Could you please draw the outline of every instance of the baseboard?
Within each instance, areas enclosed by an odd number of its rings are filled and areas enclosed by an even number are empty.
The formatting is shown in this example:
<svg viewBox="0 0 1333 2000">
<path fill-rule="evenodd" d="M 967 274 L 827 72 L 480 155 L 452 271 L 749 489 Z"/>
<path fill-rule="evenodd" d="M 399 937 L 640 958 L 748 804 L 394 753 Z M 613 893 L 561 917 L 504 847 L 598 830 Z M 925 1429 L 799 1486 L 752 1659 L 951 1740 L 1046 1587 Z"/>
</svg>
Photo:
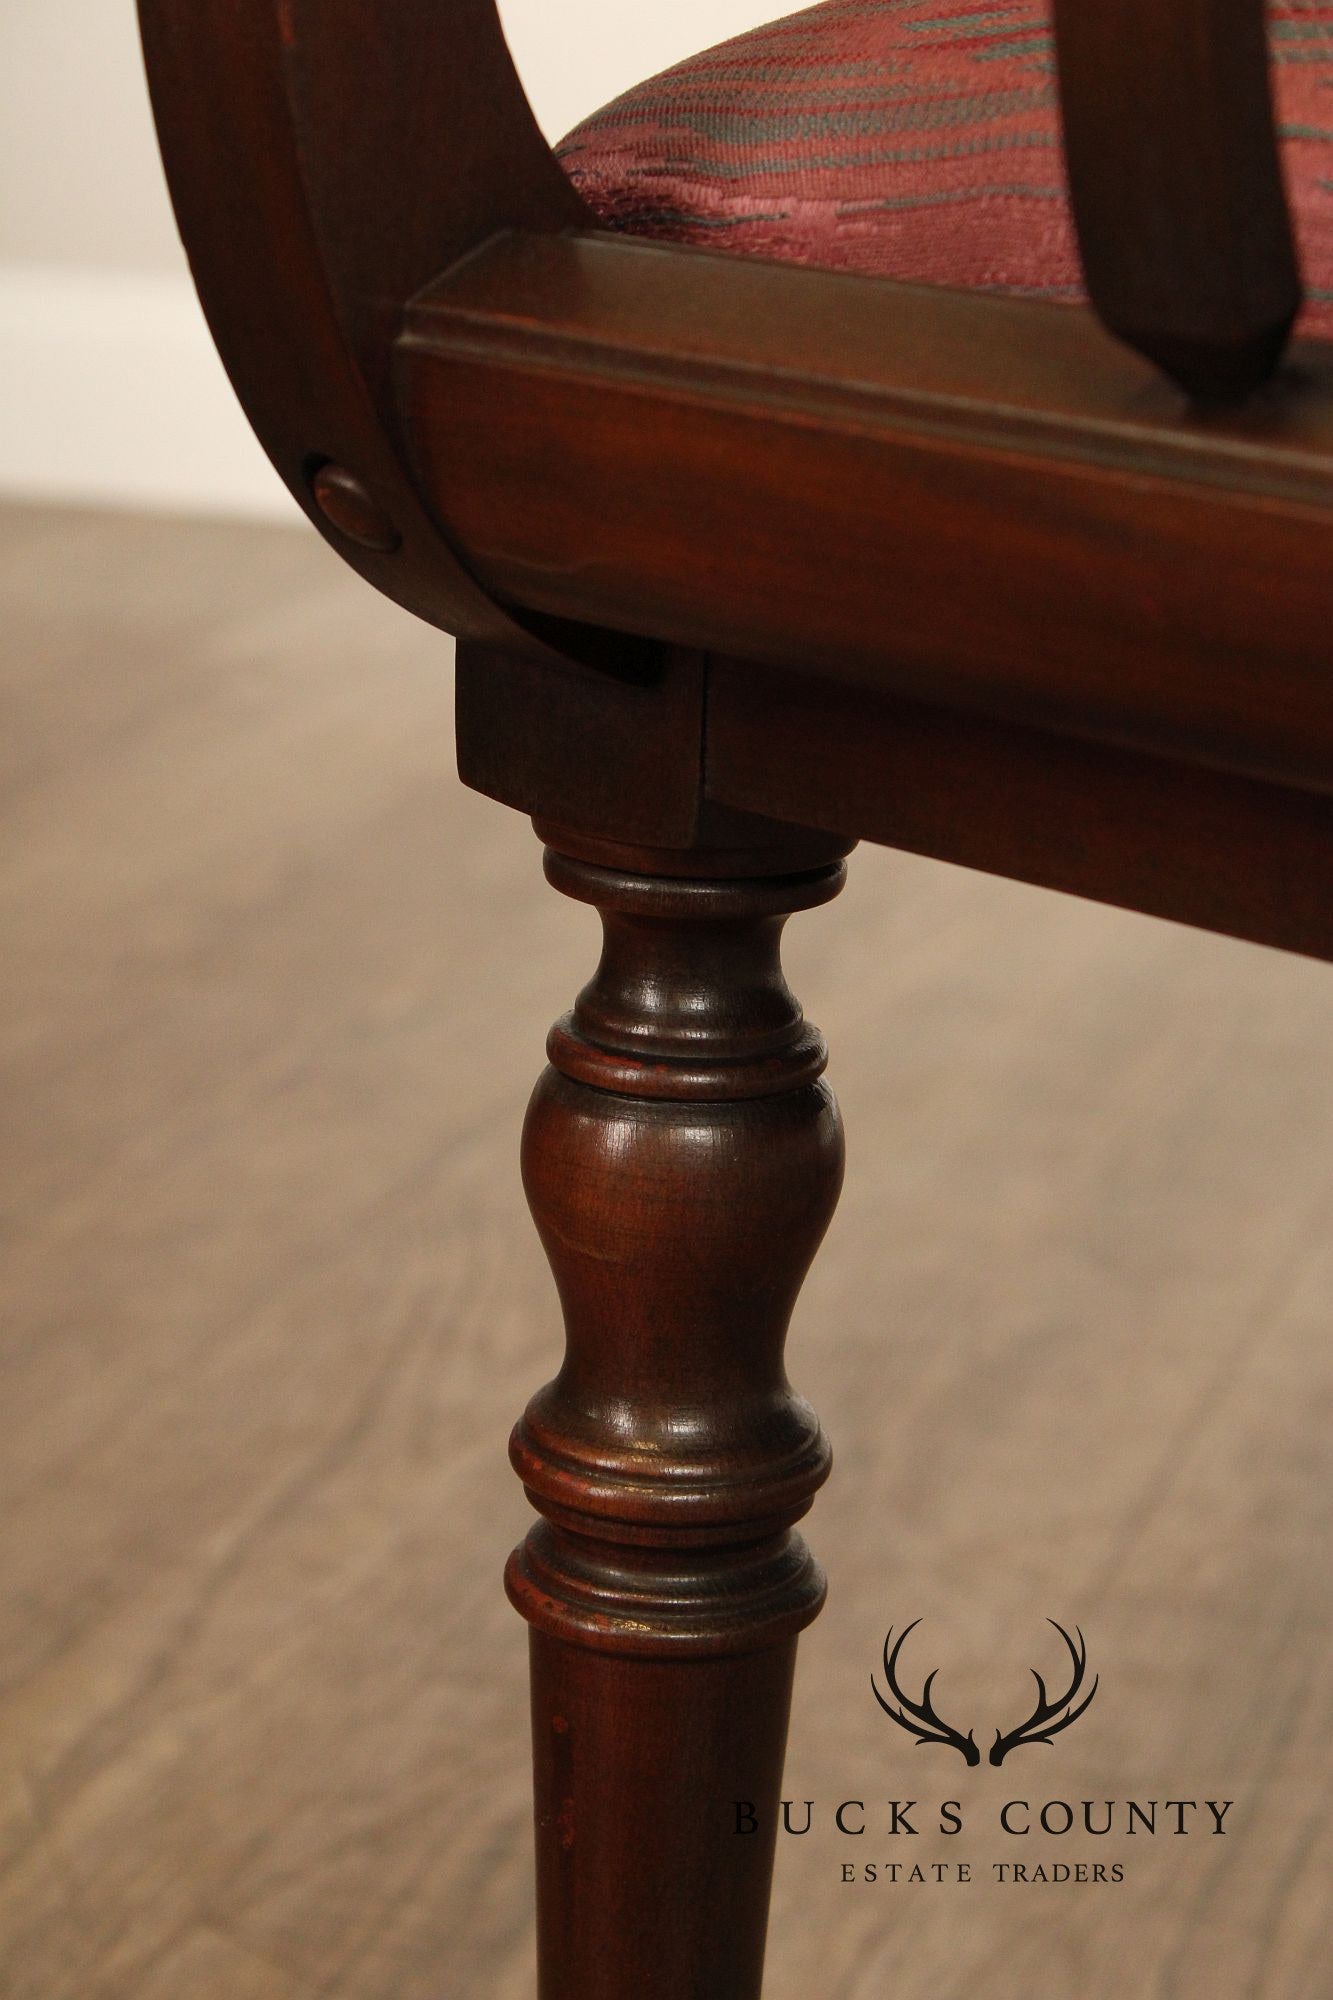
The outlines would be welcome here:
<svg viewBox="0 0 1333 2000">
<path fill-rule="evenodd" d="M 129 274 L 0 264 L 0 492 L 11 497 L 299 521 L 300 514 L 250 431 L 216 356 L 188 276 Z"/>
</svg>

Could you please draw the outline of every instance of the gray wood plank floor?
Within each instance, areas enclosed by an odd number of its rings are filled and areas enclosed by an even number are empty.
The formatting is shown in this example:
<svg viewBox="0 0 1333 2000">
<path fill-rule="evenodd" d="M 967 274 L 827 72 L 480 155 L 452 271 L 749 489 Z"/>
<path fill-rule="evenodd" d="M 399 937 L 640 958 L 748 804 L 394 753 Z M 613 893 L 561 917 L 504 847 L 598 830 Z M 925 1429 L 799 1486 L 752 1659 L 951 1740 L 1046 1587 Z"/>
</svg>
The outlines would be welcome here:
<svg viewBox="0 0 1333 2000">
<path fill-rule="evenodd" d="M 300 532 L 16 509 L 0 512 L 4 1305 L 0 1370 L 0 1993 L 8 2000 L 531 2000 L 524 1642 L 497 1578 L 527 1511 L 504 1460 L 508 1425 L 559 1354 L 555 1301 L 517 1186 L 517 1128 L 546 1033 L 593 963 L 594 920 L 545 889 L 531 829 L 452 776 L 448 645 L 376 599 Z M 830 1609 L 804 1641 L 787 1790 L 818 1808 L 812 1833 L 780 1843 L 769 2000 L 1312 2000 L 1328 1994 L 1328 1320 L 1333 1287 L 1333 970 L 887 853 L 860 851 L 841 902 L 790 927 L 791 981 L 829 1037 L 851 1145 L 847 1196 L 796 1318 L 790 1372 L 825 1415 L 838 1463 L 808 1529 L 831 1574 Z M 1029 1664 L 1055 1665 L 1048 1615 L 1083 1625 L 1102 1689 L 1070 1734 L 977 1772 L 892 1730 L 868 1691 L 886 1625 L 919 1615 L 912 1673 L 940 1664 L 939 1701 L 986 1731 L 1023 1713 Z M 1225 1837 L 1003 1838 L 993 1816 L 1008 1799 L 1234 1799 Z M 842 1862 L 971 1862 L 972 1884 L 843 1883 Z M 997 1881 L 994 1862 L 1122 1861 L 1119 1885 Z M 886 1800 L 913 1797 L 921 1836 L 888 1840 Z M 864 1798 L 871 1835 L 839 1838 L 831 1808 Z M 941 1837 L 935 1807 L 963 1801 L 965 1833 Z M 650 1813 L 635 1865 L 653 1867 Z"/>
</svg>

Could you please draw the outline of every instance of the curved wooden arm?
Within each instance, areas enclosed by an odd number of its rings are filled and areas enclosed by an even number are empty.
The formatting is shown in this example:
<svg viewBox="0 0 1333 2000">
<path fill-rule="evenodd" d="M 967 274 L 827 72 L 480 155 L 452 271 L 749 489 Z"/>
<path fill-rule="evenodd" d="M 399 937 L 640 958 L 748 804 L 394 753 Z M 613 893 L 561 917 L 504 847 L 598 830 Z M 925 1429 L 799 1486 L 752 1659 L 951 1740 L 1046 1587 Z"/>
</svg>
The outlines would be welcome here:
<svg viewBox="0 0 1333 2000">
<path fill-rule="evenodd" d="M 412 611 L 456 633 L 511 645 L 529 642 L 460 567 L 409 476 L 389 380 L 392 347 L 405 305 L 427 282 L 501 228 L 559 229 L 587 219 L 535 123 L 503 38 L 493 0 L 140 0 L 140 22 L 159 137 L 179 226 L 214 338 L 250 420 L 289 488 L 328 541 L 369 581 Z"/>
<path fill-rule="evenodd" d="M 1277 147 L 1269 74 L 1264 0 L 1054 0 L 1062 107 L 1073 203 L 1089 292 L 1103 323 L 1200 397 L 1243 395 L 1269 375 L 1279 360 L 1300 303 L 1301 290 Z"/>
</svg>

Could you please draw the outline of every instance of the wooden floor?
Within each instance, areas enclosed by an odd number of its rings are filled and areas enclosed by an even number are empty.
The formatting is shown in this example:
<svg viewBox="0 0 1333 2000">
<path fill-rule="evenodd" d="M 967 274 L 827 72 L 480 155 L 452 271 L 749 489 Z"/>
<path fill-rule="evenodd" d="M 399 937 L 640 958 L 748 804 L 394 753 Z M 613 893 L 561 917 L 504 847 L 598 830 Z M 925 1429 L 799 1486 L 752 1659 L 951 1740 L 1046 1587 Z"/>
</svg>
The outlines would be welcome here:
<svg viewBox="0 0 1333 2000">
<path fill-rule="evenodd" d="M 0 1386 L 0 1995 L 24 2000 L 531 2000 L 524 1640 L 497 1581 L 526 1509 L 504 1460 L 508 1425 L 559 1353 L 556 1306 L 517 1186 L 517 1128 L 548 1025 L 592 966 L 592 916 L 546 890 L 528 826 L 453 780 L 447 645 L 373 597 L 300 532 L 14 511 L 0 516 L 3 730 L 4 1331 Z M 780 1850 L 768 2000 L 1327 2000 L 1329 1321 L 1333 1287 L 1333 970 L 889 854 L 863 851 L 841 903 L 791 925 L 792 982 L 829 1035 L 851 1143 L 848 1194 L 796 1320 L 790 1371 L 823 1412 L 838 1462 L 809 1527 L 832 1578 L 829 1610 L 804 1643 L 787 1789 L 820 1816 Z M 1056 1666 L 1047 1616 L 1081 1623 L 1102 1687 L 1069 1734 L 977 1772 L 894 1731 L 868 1690 L 886 1625 L 919 1615 L 911 1672 L 941 1666 L 936 1700 L 983 1735 L 1023 1714 L 1029 1663 Z M 993 1816 L 1007 1799 L 1234 1799 L 1226 1837 L 1004 1839 Z M 971 1862 L 971 1885 L 843 1884 L 842 1861 Z M 1123 1861 L 1118 1886 L 997 1882 L 993 1862 Z M 889 1798 L 923 1801 L 917 1840 L 883 1838 Z M 840 1839 L 830 1813 L 842 1798 L 866 1799 L 872 1836 Z M 932 1831 L 945 1798 L 964 1802 L 963 1836 Z M 650 1812 L 635 1865 L 654 1865 Z"/>
</svg>

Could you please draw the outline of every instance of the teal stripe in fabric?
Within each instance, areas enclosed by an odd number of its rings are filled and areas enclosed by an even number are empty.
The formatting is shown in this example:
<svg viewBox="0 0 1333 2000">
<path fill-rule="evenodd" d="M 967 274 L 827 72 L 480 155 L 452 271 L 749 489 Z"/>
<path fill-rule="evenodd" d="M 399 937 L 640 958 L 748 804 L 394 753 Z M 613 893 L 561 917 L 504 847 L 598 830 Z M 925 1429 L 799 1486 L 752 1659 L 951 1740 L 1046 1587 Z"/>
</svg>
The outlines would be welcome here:
<svg viewBox="0 0 1333 2000">
<path fill-rule="evenodd" d="M 739 113 L 735 118 L 736 133 L 747 146 L 825 136 L 848 137 L 916 131 L 934 128 L 950 129 L 986 124 L 1015 110 L 1031 111 L 1049 102 L 1047 90 L 1028 90 L 1020 92 L 992 93 L 967 99 L 944 99 L 925 103 L 872 107 L 861 110 L 820 110 L 764 115 Z M 716 114 L 706 109 L 681 115 L 677 128 L 694 133 L 718 132 L 721 122 Z"/>
<path fill-rule="evenodd" d="M 988 200 L 1018 198 L 1024 200 L 1063 202 L 1067 196 L 1063 186 L 1038 186 L 1028 183 L 999 183 L 988 187 L 980 198 L 975 188 L 901 195 L 840 204 L 840 212 L 845 215 L 883 211 L 905 211 L 909 209 L 944 206 L 975 201 L 979 198 Z"/>
<path fill-rule="evenodd" d="M 994 133 L 966 142 L 936 147 L 888 148 L 812 156 L 803 161 L 807 167 L 820 172 L 841 172 L 868 167 L 976 157 L 1021 148 L 1055 148 L 1059 142 L 1055 133 L 1029 132 L 1016 134 Z M 685 171 L 738 182 L 783 175 L 789 169 L 782 159 L 763 159 L 755 161 L 718 162 L 708 157 L 664 153 L 660 166 L 671 172 Z"/>
<path fill-rule="evenodd" d="M 966 35 L 977 35 L 992 31 L 1011 33 L 1015 25 L 1015 9 L 1007 8 L 1003 10 L 975 13 L 961 13 L 951 16 L 912 21 L 911 26 L 913 34 L 920 36 L 932 34 L 957 38 Z"/>
<path fill-rule="evenodd" d="M 1048 34 L 1038 34 L 1022 41 L 1013 41 L 976 52 L 976 61 L 998 61 L 1021 57 L 1039 56 L 1053 62 L 1054 52 L 1052 37 Z"/>
</svg>

